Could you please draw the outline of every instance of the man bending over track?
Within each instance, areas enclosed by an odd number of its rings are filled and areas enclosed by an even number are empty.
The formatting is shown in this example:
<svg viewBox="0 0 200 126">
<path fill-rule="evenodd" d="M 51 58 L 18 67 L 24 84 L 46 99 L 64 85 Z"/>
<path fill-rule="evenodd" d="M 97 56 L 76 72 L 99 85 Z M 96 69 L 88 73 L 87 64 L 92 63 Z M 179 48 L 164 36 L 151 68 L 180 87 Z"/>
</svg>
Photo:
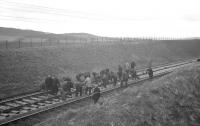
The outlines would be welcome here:
<svg viewBox="0 0 200 126">
<path fill-rule="evenodd" d="M 62 86 L 64 93 L 63 95 L 66 95 L 72 97 L 72 93 L 71 90 L 73 87 L 73 83 L 71 79 L 69 78 L 65 78 L 64 81 L 65 81 Z"/>
<path fill-rule="evenodd" d="M 146 72 L 149 76 L 149 78 L 151 78 L 152 80 L 153 76 L 153 71 L 151 67 L 147 69 Z"/>
<path fill-rule="evenodd" d="M 94 102 L 95 105 L 98 101 L 100 97 L 100 87 L 99 89 L 98 85 L 95 85 L 94 91 L 92 97 L 92 98 Z"/>
</svg>

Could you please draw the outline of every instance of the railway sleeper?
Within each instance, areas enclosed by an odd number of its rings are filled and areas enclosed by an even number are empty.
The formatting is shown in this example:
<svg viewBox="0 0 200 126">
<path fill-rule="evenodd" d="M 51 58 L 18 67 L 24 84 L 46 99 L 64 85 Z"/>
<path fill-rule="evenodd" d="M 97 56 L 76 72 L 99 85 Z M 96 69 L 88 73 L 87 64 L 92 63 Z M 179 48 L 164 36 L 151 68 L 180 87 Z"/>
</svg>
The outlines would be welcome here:
<svg viewBox="0 0 200 126">
<path fill-rule="evenodd" d="M 28 103 L 20 100 L 18 101 L 14 101 L 17 103 L 23 105 L 21 106 L 26 105 L 28 104 Z"/>
<path fill-rule="evenodd" d="M 46 94 L 44 94 L 40 96 L 36 96 L 32 97 L 22 98 L 18 101 L 19 100 L 16 100 L 10 103 L 5 103 L 2 105 L 0 105 L 0 120 L 4 120 L 9 117 L 16 115 L 24 114 L 33 111 L 31 112 L 35 112 L 33 110 L 37 111 L 37 110 L 41 108 L 41 109 L 53 105 L 51 106 L 58 104 L 56 103 L 64 102 L 58 98 L 60 96 L 56 96 L 45 93 Z M 102 88 L 102 93 L 110 89 L 108 88 L 113 88 L 113 90 L 115 89 L 111 86 L 110 86 L 112 83 L 108 85 L 107 84 L 107 88 Z M 73 96 L 72 98 L 65 100 L 68 101 L 66 100 L 72 101 L 70 100 L 75 100 Z M 181 65 L 180 63 L 179 65 L 174 65 L 170 67 L 174 68 L 173 67 Z M 75 94 L 75 90 L 72 90 L 72 94 Z M 129 80 L 129 83 L 134 80 L 130 79 L 132 80 Z M 117 87 L 120 85 L 118 81 Z M 169 68 L 168 67 L 164 67 L 164 69 L 165 69 Z M 163 68 L 161 69 L 156 70 L 158 71 L 163 69 Z M 145 75 L 144 78 L 146 78 Z M 84 98 L 84 95 L 83 96 Z"/>
<path fill-rule="evenodd" d="M 22 102 L 21 100 L 8 103 L 7 103 L 4 105 L 0 106 L 1 113 L 12 113 L 19 110 L 20 109 L 27 110 L 31 110 L 31 107 L 26 107 L 29 105 L 31 105 L 44 101 L 48 100 L 46 99 L 41 100 L 39 101 L 38 99 L 38 101 L 27 99 L 22 99 Z M 5 115 L 7 116 L 6 114 L 2 115 L 5 116 Z M 34 106 L 34 107 L 38 108 L 35 106 Z"/>
<path fill-rule="evenodd" d="M 2 105 L 0 107 L 0 111 L 3 112 L 10 109 L 11 107 L 10 106 Z"/>
</svg>

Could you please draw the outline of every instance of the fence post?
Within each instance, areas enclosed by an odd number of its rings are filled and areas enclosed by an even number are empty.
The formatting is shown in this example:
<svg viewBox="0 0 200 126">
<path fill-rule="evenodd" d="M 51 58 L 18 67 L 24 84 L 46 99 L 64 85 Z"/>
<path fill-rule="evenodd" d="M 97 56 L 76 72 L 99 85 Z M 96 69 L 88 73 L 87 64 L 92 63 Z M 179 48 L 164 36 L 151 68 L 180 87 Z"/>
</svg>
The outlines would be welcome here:
<svg viewBox="0 0 200 126">
<path fill-rule="evenodd" d="M 65 45 L 67 45 L 67 39 L 65 39 Z"/>
<path fill-rule="evenodd" d="M 31 40 L 31 48 L 32 46 L 32 38 Z"/>
<path fill-rule="evenodd" d="M 6 49 L 8 49 L 8 41 L 6 39 Z"/>
<path fill-rule="evenodd" d="M 57 45 L 59 45 L 59 40 L 57 40 Z"/>
<path fill-rule="evenodd" d="M 41 41 L 41 48 L 43 46 L 42 43 L 42 38 Z"/>
<path fill-rule="evenodd" d="M 21 43 L 19 39 L 19 49 L 21 47 Z"/>
</svg>

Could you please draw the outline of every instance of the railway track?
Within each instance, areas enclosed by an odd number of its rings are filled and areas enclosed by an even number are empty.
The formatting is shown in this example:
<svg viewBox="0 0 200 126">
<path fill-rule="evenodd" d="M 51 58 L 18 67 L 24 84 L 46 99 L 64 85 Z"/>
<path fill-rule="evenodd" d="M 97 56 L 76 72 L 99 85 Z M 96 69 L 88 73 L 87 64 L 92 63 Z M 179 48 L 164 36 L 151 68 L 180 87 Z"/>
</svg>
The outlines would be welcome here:
<svg viewBox="0 0 200 126">
<path fill-rule="evenodd" d="M 36 89 L 36 90 L 28 92 L 23 92 L 25 93 L 20 94 L 17 96 L 13 98 L 14 97 L 5 97 L 0 100 L 0 104 L 4 103 L 2 102 L 10 101 L 24 97 L 27 97 L 33 95 L 38 94 L 42 93 L 41 94 L 45 92 L 42 92 L 38 89 Z M 181 63 L 189 61 L 194 61 L 198 59 L 195 58 L 190 58 L 192 59 L 189 59 L 185 60 L 187 59 L 182 59 L 172 63 L 165 63 L 155 66 L 151 67 L 156 70 L 156 68 L 159 68 L 172 65 L 175 64 Z M 138 72 L 145 71 L 145 69 L 147 68 L 143 67 L 135 70 Z"/>
<path fill-rule="evenodd" d="M 2 99 L 1 98 L 0 105 L 5 102 L 12 101 L 18 99 L 27 97 L 37 95 L 47 93 L 45 92 L 41 92 L 40 90 L 37 90 L 33 91 L 29 91 L 32 93 L 28 93 L 20 94 L 20 95 L 13 98 L 14 97 L 6 97 Z M 167 66 L 169 67 L 170 66 L 176 64 L 187 62 L 190 61 L 188 62 L 193 61 L 197 60 L 195 59 L 197 58 L 192 58 L 190 59 L 186 59 L 188 60 L 183 59 L 172 63 L 167 63 L 161 64 L 157 66 L 155 66 L 151 67 L 155 70 L 161 69 Z M 143 67 L 139 69 L 136 69 L 137 73 L 140 72 L 145 71 L 146 68 Z"/>
<path fill-rule="evenodd" d="M 0 102 L 0 125 L 3 125 L 8 124 L 12 122 L 17 121 L 21 119 L 27 118 L 37 114 L 51 110 L 66 105 L 76 103 L 83 100 L 87 99 L 91 96 L 85 95 L 81 97 L 74 97 L 70 98 L 65 101 L 60 100 L 59 97 L 47 94 L 46 92 L 36 92 L 38 93 L 30 94 L 28 95 L 15 98 L 6 100 Z M 188 60 L 190 61 L 186 61 L 174 64 L 170 64 L 166 66 L 157 67 L 153 68 L 154 73 L 154 77 L 157 77 L 162 76 L 169 73 L 178 68 L 191 64 L 197 60 Z M 135 85 L 141 82 L 143 82 L 149 79 L 147 75 L 145 74 L 144 74 L 143 70 L 137 71 L 140 78 L 139 80 L 129 80 L 128 85 Z M 115 90 L 120 90 L 121 88 L 119 84 L 115 87 L 112 87 L 112 85 L 109 85 L 107 89 L 103 88 L 101 90 L 103 95 L 104 94 L 109 93 Z"/>
</svg>

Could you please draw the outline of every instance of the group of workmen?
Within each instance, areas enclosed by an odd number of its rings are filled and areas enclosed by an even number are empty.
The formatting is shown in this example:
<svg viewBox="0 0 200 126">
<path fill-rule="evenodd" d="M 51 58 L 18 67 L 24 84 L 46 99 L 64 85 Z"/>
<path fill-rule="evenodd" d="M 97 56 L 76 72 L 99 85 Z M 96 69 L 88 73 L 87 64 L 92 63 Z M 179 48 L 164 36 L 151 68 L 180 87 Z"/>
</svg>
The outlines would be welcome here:
<svg viewBox="0 0 200 126">
<path fill-rule="evenodd" d="M 47 91 L 51 94 L 60 96 L 62 100 L 64 100 L 70 97 L 72 97 L 72 94 L 75 94 L 76 98 L 78 96 L 82 96 L 83 94 L 90 95 L 96 104 L 100 97 L 100 87 L 104 87 L 105 88 L 110 84 L 111 84 L 115 87 L 119 81 L 121 87 L 127 87 L 128 85 L 128 79 L 130 78 L 135 79 L 139 79 L 139 77 L 137 74 L 135 69 L 136 65 L 134 61 L 129 64 L 130 63 L 126 63 L 123 68 L 120 64 L 118 67 L 118 71 L 116 73 L 108 69 L 101 70 L 99 73 L 95 72 L 90 73 L 88 72 L 76 74 L 76 81 L 72 81 L 72 79 L 68 77 L 64 77 L 63 79 L 63 83 L 61 84 L 59 80 L 56 76 L 51 76 L 49 75 L 45 80 L 44 84 L 42 85 L 42 89 L 46 90 Z M 146 72 L 148 73 L 150 78 L 154 77 L 153 76 L 153 70 L 149 67 Z"/>
</svg>

